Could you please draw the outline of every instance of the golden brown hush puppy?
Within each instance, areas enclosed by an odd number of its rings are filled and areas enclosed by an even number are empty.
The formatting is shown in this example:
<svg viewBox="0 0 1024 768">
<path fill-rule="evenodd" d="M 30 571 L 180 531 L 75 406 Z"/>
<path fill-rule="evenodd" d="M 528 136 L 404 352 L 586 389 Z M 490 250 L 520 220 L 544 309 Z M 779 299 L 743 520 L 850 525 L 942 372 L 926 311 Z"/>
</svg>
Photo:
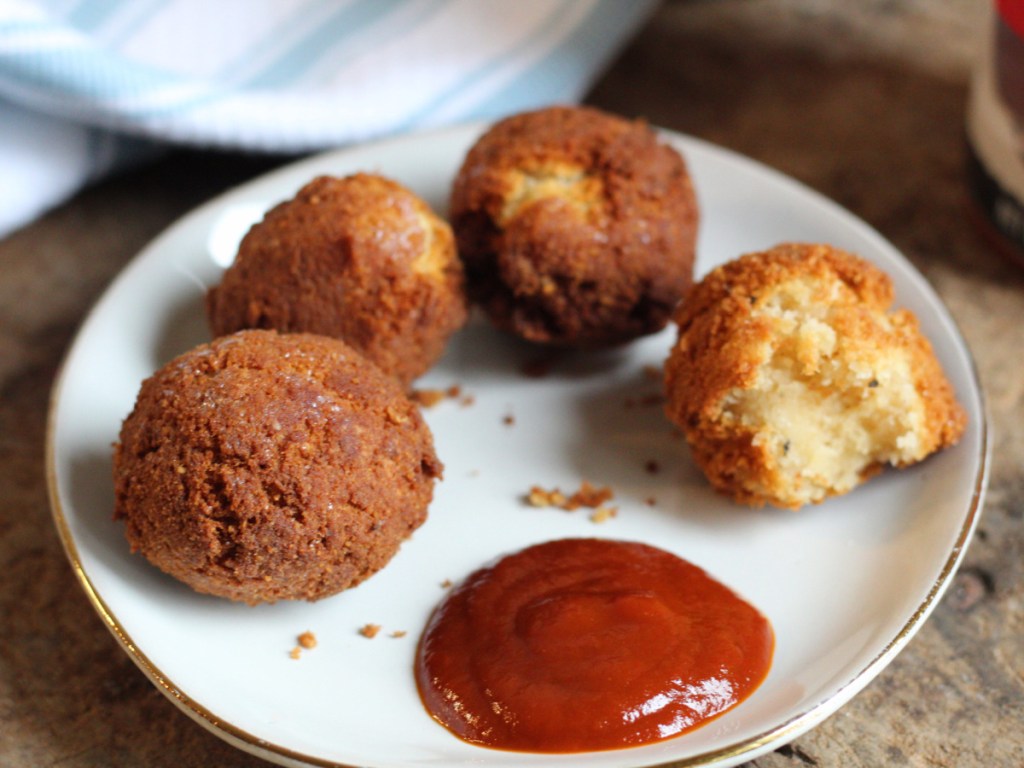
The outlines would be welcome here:
<svg viewBox="0 0 1024 768">
<path fill-rule="evenodd" d="M 471 148 L 453 183 L 450 217 L 467 274 L 470 298 L 479 303 L 497 326 L 532 341 L 560 345 L 607 345 L 620 343 L 663 328 L 684 291 L 691 285 L 698 216 L 697 202 L 685 162 L 676 150 L 662 143 L 645 123 L 623 119 L 591 108 L 553 107 L 510 117 L 495 124 Z"/>
<path fill-rule="evenodd" d="M 132 413 L 125 419 L 114 454 L 115 518 L 123 520 L 129 545 L 162 570 L 201 592 L 252 604 L 288 599 L 317 600 L 358 584 L 388 563 L 404 539 L 425 520 L 435 481 L 442 473 L 428 427 L 393 377 L 386 375 L 343 341 L 321 336 L 249 329 L 215 339 L 176 358 L 143 383 Z"/>
<path fill-rule="evenodd" d="M 913 314 L 907 310 L 890 311 L 894 293 L 889 277 L 866 260 L 827 245 L 787 244 L 762 252 L 748 254 L 715 269 L 693 288 L 678 309 L 679 336 L 666 364 L 667 414 L 684 432 L 696 462 L 716 489 L 745 504 L 796 508 L 847 492 L 885 466 L 905 467 L 959 441 L 967 418 Z"/>
<path fill-rule="evenodd" d="M 274 207 L 244 237 L 233 265 L 224 274 L 221 282 L 207 293 L 207 314 L 215 336 L 246 328 L 267 328 L 285 332 L 317 333 L 343 339 L 384 370 L 406 384 L 427 370 L 441 355 L 451 334 L 464 324 L 467 315 L 462 266 L 457 257 L 450 226 L 432 212 L 424 201 L 397 182 L 374 174 L 357 174 L 343 178 L 318 177 L 302 188 L 295 197 Z"/>
</svg>

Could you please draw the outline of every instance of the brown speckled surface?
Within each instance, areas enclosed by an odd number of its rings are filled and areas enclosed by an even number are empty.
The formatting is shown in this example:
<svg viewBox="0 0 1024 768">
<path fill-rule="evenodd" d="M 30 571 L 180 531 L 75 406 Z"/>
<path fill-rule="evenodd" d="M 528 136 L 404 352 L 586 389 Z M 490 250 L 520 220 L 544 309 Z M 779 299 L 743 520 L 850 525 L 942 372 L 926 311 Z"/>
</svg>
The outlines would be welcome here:
<svg viewBox="0 0 1024 768">
<path fill-rule="evenodd" d="M 991 484 L 983 516 L 962 570 L 926 625 L 891 666 L 838 713 L 788 746 L 754 761 L 761 768 L 820 766 L 909 766 L 963 768 L 1024 765 L 1024 379 L 1019 362 L 1024 341 L 1024 272 L 991 253 L 966 220 L 962 162 L 963 113 L 971 61 L 984 16 L 982 0 L 679 0 L 666 4 L 606 72 L 588 102 L 711 140 L 768 163 L 840 202 L 881 231 L 932 281 L 952 312 L 973 351 L 992 418 Z M 80 589 L 65 559 L 48 510 L 43 453 L 49 388 L 62 356 L 85 312 L 115 275 L 143 245 L 179 215 L 211 196 L 274 165 L 278 161 L 184 152 L 91 189 L 36 223 L 0 242 L 0 766 L 217 766 L 237 768 L 267 764 L 217 739 L 177 710 L 140 673 L 104 628 Z"/>
</svg>

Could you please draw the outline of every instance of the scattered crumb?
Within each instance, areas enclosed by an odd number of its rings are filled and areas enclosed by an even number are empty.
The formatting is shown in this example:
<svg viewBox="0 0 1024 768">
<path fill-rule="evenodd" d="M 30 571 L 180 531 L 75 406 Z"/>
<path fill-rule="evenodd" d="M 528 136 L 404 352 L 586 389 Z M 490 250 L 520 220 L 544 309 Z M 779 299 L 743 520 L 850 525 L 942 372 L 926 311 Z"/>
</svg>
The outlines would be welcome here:
<svg viewBox="0 0 1024 768">
<path fill-rule="evenodd" d="M 448 579 L 445 579 L 441 582 L 440 586 L 444 589 L 448 589 L 452 587 L 453 585 L 452 581 Z"/>
<path fill-rule="evenodd" d="M 502 423 L 507 426 L 513 426 L 515 423 L 515 419 L 514 415 L 510 414 L 506 414 L 502 419 Z"/>
<path fill-rule="evenodd" d="M 610 488 L 606 486 L 598 487 L 593 485 L 586 481 L 583 481 L 579 490 L 574 493 L 569 499 L 567 509 L 574 509 L 581 506 L 591 508 L 596 508 L 613 498 L 614 494 Z"/>
<path fill-rule="evenodd" d="M 414 389 L 409 392 L 409 398 L 414 402 L 423 407 L 428 408 L 434 407 L 444 399 L 459 399 L 462 406 L 472 405 L 475 401 L 475 396 L 468 394 L 464 394 L 460 385 L 455 384 L 445 389 Z"/>
<path fill-rule="evenodd" d="M 414 402 L 423 407 L 429 408 L 434 406 L 445 398 L 445 394 L 442 390 L 432 389 L 415 389 L 410 392 L 410 399 Z"/>
<path fill-rule="evenodd" d="M 381 631 L 381 626 L 376 624 L 368 623 L 359 629 L 359 634 L 367 638 L 373 638 Z"/>
<path fill-rule="evenodd" d="M 651 459 L 651 460 L 646 461 L 644 467 L 647 472 L 651 474 L 657 474 L 660 470 L 660 464 L 655 460 Z"/>
<path fill-rule="evenodd" d="M 595 524 L 603 523 L 612 518 L 616 517 L 618 513 L 618 507 L 607 505 L 601 505 L 596 508 L 590 516 L 590 520 Z"/>
<path fill-rule="evenodd" d="M 656 505 L 656 498 L 652 496 L 645 498 L 645 502 L 647 505 L 652 507 Z"/>
<path fill-rule="evenodd" d="M 407 632 L 404 630 L 396 630 L 392 632 L 388 635 L 392 638 L 401 638 L 406 636 Z"/>
<path fill-rule="evenodd" d="M 297 645 L 293 647 L 289 653 L 290 659 L 298 660 L 301 656 L 302 651 L 311 649 L 317 647 L 317 640 L 315 634 L 309 631 L 306 631 L 297 636 Z"/>
<path fill-rule="evenodd" d="M 553 506 L 568 511 L 572 511 L 581 507 L 596 509 L 615 496 L 608 486 L 597 487 L 587 481 L 583 481 L 579 489 L 567 497 L 559 488 L 548 490 L 538 486 L 532 486 L 525 499 L 529 505 L 537 507 L 546 507 Z"/>
<path fill-rule="evenodd" d="M 545 507 L 552 506 L 563 507 L 567 500 L 564 494 L 557 489 L 549 490 L 544 489 L 539 486 L 532 486 L 526 497 L 527 504 L 537 507 Z"/>
</svg>

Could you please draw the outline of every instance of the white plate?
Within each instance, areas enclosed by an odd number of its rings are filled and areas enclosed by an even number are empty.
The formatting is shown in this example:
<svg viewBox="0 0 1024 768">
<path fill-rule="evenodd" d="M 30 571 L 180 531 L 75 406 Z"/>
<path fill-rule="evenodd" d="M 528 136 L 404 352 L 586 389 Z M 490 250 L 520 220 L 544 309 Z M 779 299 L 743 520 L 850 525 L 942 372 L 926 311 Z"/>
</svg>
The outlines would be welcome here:
<svg viewBox="0 0 1024 768">
<path fill-rule="evenodd" d="M 425 524 L 385 569 L 358 588 L 315 604 L 289 603 L 253 608 L 194 593 L 129 553 L 120 524 L 112 522 L 111 446 L 143 380 L 171 357 L 208 338 L 201 298 L 231 258 L 239 237 L 267 206 L 290 196 L 314 175 L 374 170 L 402 181 L 443 213 L 451 179 L 479 125 L 325 154 L 272 173 L 206 204 L 168 229 L 126 268 L 88 317 L 69 353 L 53 396 L 47 454 L 54 516 L 70 560 L 96 609 L 135 662 L 179 707 L 219 736 L 266 759 L 292 765 L 642 766 L 681 760 L 684 765 L 734 765 L 777 747 L 819 723 L 866 685 L 904 647 L 934 607 L 960 561 L 979 514 L 988 467 L 985 413 L 970 356 L 950 317 L 927 283 L 893 247 L 861 221 L 797 183 L 742 157 L 678 134 L 664 134 L 688 159 L 703 208 L 697 273 L 740 254 L 788 240 L 828 242 L 861 254 L 886 270 L 895 281 L 898 303 L 916 312 L 970 418 L 962 443 L 908 471 L 886 473 L 849 495 L 797 513 L 740 508 L 711 492 L 650 396 L 660 390 L 643 368 L 662 364 L 674 336 L 670 329 L 616 352 L 571 356 L 541 379 L 523 376 L 523 365 L 543 354 L 477 323 L 457 335 L 443 361 L 417 385 L 441 388 L 457 383 L 473 403 L 448 400 L 425 412 L 447 470 Z M 778 644 L 769 677 L 750 699 L 702 729 L 662 743 L 621 751 L 560 756 L 521 754 L 483 749 L 458 741 L 428 716 L 418 698 L 411 670 L 417 638 L 447 579 L 457 581 L 494 557 L 546 539 L 595 535 L 654 543 L 700 565 L 759 607 L 774 624 Z M 533 484 L 574 490 L 584 478 L 614 488 L 619 515 L 599 525 L 585 514 L 526 507 L 521 498 Z M 288 656 L 299 632 L 314 631 L 320 644 L 296 660 Z M 372 641 L 356 631 L 369 622 L 384 627 Z"/>
</svg>

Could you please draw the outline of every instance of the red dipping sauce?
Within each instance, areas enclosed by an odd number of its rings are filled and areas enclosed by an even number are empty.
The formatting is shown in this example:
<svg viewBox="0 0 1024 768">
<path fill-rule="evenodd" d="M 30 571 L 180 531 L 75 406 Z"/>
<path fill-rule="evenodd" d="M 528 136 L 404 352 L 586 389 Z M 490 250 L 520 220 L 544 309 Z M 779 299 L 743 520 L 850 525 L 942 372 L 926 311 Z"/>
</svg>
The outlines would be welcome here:
<svg viewBox="0 0 1024 768">
<path fill-rule="evenodd" d="M 754 608 L 701 569 L 665 551 L 639 543 L 593 539 L 565 539 L 532 546 L 475 573 L 449 594 L 432 616 L 420 641 L 415 672 L 421 697 L 432 716 L 464 741 L 499 749 L 551 753 L 616 749 L 659 741 L 699 727 L 747 698 L 768 675 L 775 640 L 769 621 Z"/>
</svg>

